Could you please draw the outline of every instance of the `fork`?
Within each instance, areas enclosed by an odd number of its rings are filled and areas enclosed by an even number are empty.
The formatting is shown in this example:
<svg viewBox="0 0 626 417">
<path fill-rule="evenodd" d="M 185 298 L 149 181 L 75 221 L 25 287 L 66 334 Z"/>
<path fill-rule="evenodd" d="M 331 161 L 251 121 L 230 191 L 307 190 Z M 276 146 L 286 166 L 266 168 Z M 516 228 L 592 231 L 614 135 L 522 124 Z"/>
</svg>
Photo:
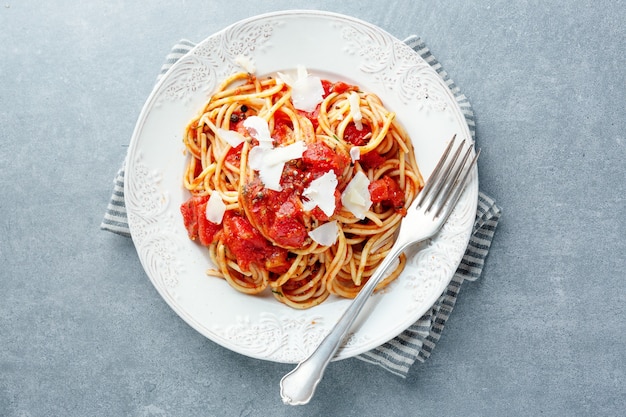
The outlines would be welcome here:
<svg viewBox="0 0 626 417">
<path fill-rule="evenodd" d="M 368 299 L 388 268 L 407 247 L 413 244 L 424 241 L 434 236 L 441 228 L 453 210 L 460 197 L 471 172 L 481 151 L 476 152 L 473 158 L 469 159 L 473 149 L 473 145 L 465 146 L 465 140 L 452 152 L 456 139 L 455 134 L 446 148 L 421 192 L 407 210 L 407 215 L 403 220 L 396 240 L 388 254 L 348 307 L 336 324 L 312 354 L 301 362 L 280 380 L 280 394 L 284 404 L 297 405 L 307 404 L 311 400 L 327 366 L 341 345 L 346 335 Z M 458 160 L 464 148 L 466 148 L 460 160 Z"/>
</svg>

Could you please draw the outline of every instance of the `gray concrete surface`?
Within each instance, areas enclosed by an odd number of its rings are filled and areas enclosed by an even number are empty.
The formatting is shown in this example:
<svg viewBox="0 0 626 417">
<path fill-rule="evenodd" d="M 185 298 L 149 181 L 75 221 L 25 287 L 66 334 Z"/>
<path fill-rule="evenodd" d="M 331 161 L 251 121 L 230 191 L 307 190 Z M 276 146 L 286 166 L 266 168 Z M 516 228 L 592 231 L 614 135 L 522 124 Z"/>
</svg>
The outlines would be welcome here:
<svg viewBox="0 0 626 417">
<path fill-rule="evenodd" d="M 208 0 L 74 2 L 69 0 L 0 2 L 0 145 L 0 416 L 620 416 L 626 409 L 626 224 L 625 220 L 626 100 L 626 7 L 622 1 L 339 1 L 227 2 Z M 281 404 L 277 382 L 292 366 L 250 359 L 220 347 L 191 329 L 162 301 L 144 273 L 130 240 L 98 230 L 115 174 L 123 158 L 138 115 L 169 47 L 182 38 L 198 41 L 237 20 L 263 12 L 292 8 L 314 8 L 349 14 L 380 26 L 401 39 L 413 33 L 421 36 L 473 104 L 477 121 L 481 188 L 496 199 L 504 212 L 481 280 L 464 285 L 458 304 L 430 360 L 414 367 L 406 381 L 353 358 L 332 364 L 312 403 L 297 409 Z"/>
</svg>

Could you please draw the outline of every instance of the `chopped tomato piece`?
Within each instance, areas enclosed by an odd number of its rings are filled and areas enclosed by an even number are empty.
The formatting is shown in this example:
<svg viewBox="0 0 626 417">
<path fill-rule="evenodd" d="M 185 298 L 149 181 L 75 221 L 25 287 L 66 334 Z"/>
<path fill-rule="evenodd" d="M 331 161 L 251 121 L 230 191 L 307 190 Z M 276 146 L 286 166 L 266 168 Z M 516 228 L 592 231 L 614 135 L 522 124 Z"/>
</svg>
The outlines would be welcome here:
<svg viewBox="0 0 626 417">
<path fill-rule="evenodd" d="M 277 118 L 275 121 L 274 128 L 271 137 L 279 144 L 283 144 L 288 142 L 289 138 L 292 134 L 293 130 L 293 126 L 290 119 L 285 118 Z"/>
<path fill-rule="evenodd" d="M 268 231 L 270 236 L 273 241 L 278 242 L 281 246 L 293 248 L 299 248 L 305 245 L 308 234 L 304 225 L 293 218 L 288 216 L 283 216 L 277 215 Z"/>
<path fill-rule="evenodd" d="M 198 231 L 198 235 L 199 241 L 202 245 L 207 246 L 213 242 L 215 238 L 217 233 L 221 230 L 221 225 L 216 224 L 210 221 L 206 217 L 206 213 L 207 201 L 200 203 L 197 207 Z"/>
<path fill-rule="evenodd" d="M 229 149 L 225 158 L 228 163 L 238 168 L 240 167 L 241 155 L 241 151 L 243 147 L 243 143 L 240 144 L 234 148 Z"/>
<path fill-rule="evenodd" d="M 371 136 L 371 128 L 367 125 L 363 125 L 361 130 L 357 129 L 356 125 L 354 123 L 350 123 L 344 130 L 344 141 L 345 141 L 356 146 L 362 146 L 368 143 Z"/>
<path fill-rule="evenodd" d="M 372 151 L 367 153 L 360 156 L 359 163 L 364 169 L 368 169 L 377 167 L 381 165 L 387 160 L 376 151 Z"/>
<path fill-rule="evenodd" d="M 224 217 L 223 221 L 224 231 L 224 242 L 235 256 L 242 267 L 247 271 L 251 262 L 258 256 L 257 252 L 263 252 L 267 244 L 266 240 L 250 223 L 245 217 L 232 213 L 227 212 Z"/>
<path fill-rule="evenodd" d="M 264 264 L 265 268 L 266 269 L 271 272 L 282 274 L 288 271 L 291 266 L 291 261 L 289 261 L 287 256 L 288 254 L 287 250 L 277 247 L 273 247 L 272 249 L 266 257 Z"/>
<path fill-rule="evenodd" d="M 287 248 L 299 248 L 303 246 L 307 237 L 306 230 L 302 222 L 302 214 L 295 201 L 294 188 L 291 183 L 283 184 L 283 191 L 267 190 L 257 176 L 245 185 L 240 200 L 243 207 L 252 225 L 267 239 L 279 246 Z"/>
<path fill-rule="evenodd" d="M 317 142 L 312 144 L 308 144 L 306 149 L 303 153 L 302 158 L 303 163 L 307 165 L 307 170 L 311 170 L 323 174 L 332 169 L 338 177 L 341 175 L 343 171 L 348 165 L 350 160 L 348 156 L 343 153 L 336 152 L 323 142 Z"/>
<path fill-rule="evenodd" d="M 334 83 L 332 88 L 332 92 L 335 92 L 339 94 L 343 93 L 347 91 L 357 91 L 358 89 L 356 86 L 348 84 L 344 82 L 340 81 Z"/>
<path fill-rule="evenodd" d="M 285 247 L 300 247 L 304 245 L 308 235 L 305 226 L 298 220 L 301 215 L 299 208 L 291 198 L 282 204 L 276 213 L 275 217 L 269 230 L 271 240 L 276 242 Z"/>
<path fill-rule="evenodd" d="M 325 98 L 331 93 L 333 85 L 333 83 L 328 80 L 324 79 L 322 81 L 322 86 L 324 90 L 324 94 L 323 97 Z"/>
<path fill-rule="evenodd" d="M 399 210 L 404 207 L 404 194 L 397 183 L 392 178 L 385 176 L 370 183 L 369 188 L 370 196 L 373 203 L 388 202 L 394 209 Z"/>
<path fill-rule="evenodd" d="M 199 203 L 208 201 L 208 197 L 196 197 L 192 196 L 186 201 L 181 205 L 180 210 L 183 217 L 184 225 L 188 232 L 189 239 L 195 240 L 198 236 L 198 224 L 197 207 Z"/>
<path fill-rule="evenodd" d="M 322 80 L 322 84 L 324 91 L 323 97 L 326 98 L 330 94 L 334 92 L 340 94 L 347 91 L 357 91 L 359 87 L 340 81 L 334 83 L 328 80 Z"/>
<path fill-rule="evenodd" d="M 206 207 L 208 199 L 208 196 L 193 196 L 181 205 L 180 210 L 183 217 L 185 228 L 187 229 L 189 238 L 193 240 L 199 239 L 200 244 L 207 246 L 214 240 L 216 234 L 221 230 L 221 226 L 213 223 L 206 219 Z"/>
<path fill-rule="evenodd" d="M 311 121 L 314 130 L 318 129 L 319 124 L 319 120 L 318 120 L 320 109 L 320 105 L 318 104 L 316 108 L 312 111 L 311 112 L 307 112 L 300 110 L 298 110 L 298 114 L 299 114 L 305 117 Z"/>
<path fill-rule="evenodd" d="M 289 268 L 290 264 L 287 258 L 287 250 L 272 245 L 246 218 L 231 211 L 226 213 L 223 221 L 224 229 L 224 242 L 229 249 L 235 256 L 240 267 L 244 270 L 249 270 L 251 264 L 256 264 L 276 273 L 283 273 Z"/>
</svg>

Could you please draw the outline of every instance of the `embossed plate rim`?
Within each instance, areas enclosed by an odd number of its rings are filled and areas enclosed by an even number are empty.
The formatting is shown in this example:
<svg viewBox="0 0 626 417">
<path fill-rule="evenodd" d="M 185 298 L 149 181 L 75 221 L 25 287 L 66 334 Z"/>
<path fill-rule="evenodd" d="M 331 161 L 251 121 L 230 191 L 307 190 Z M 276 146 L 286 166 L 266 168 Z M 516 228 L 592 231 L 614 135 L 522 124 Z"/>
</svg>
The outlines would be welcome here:
<svg viewBox="0 0 626 417">
<path fill-rule="evenodd" d="M 251 357 L 280 362 L 297 362 L 307 355 L 333 324 L 349 301 L 332 299 L 310 310 L 295 311 L 268 297 L 252 297 L 238 293 L 221 280 L 204 276 L 207 257 L 193 242 L 189 241 L 177 211 L 184 194 L 180 184 L 184 160 L 181 136 L 186 123 L 195 115 L 209 94 L 194 78 L 217 75 L 220 71 L 227 73 L 235 67 L 232 51 L 239 51 L 252 57 L 261 74 L 287 70 L 303 63 L 312 71 L 346 78 L 379 95 L 413 136 L 421 170 L 427 177 L 439 151 L 453 133 L 471 139 L 467 124 L 452 93 L 428 63 L 402 42 L 376 26 L 355 18 L 334 13 L 308 10 L 292 10 L 256 16 L 236 22 L 206 38 L 170 68 L 150 94 L 140 114 L 132 137 L 127 159 L 125 190 L 130 230 L 142 265 L 159 294 L 182 319 L 206 337 L 227 348 Z M 371 349 L 396 336 L 424 314 L 437 299 L 450 281 L 467 245 L 474 220 L 478 193 L 477 170 L 457 209 L 438 237 L 421 251 L 411 257 L 411 264 L 399 279 L 381 294 L 375 294 L 366 308 L 377 309 L 369 319 L 358 322 L 350 341 L 338 354 L 337 359 L 352 357 Z M 315 40 L 329 50 L 325 51 L 310 46 L 309 55 L 291 48 L 296 41 L 306 44 L 309 40 L 294 29 L 297 22 L 298 28 L 324 29 Z M 366 45 L 358 45 L 362 40 L 361 36 L 369 37 Z M 291 61 L 286 57 L 285 50 L 291 51 Z"/>
</svg>

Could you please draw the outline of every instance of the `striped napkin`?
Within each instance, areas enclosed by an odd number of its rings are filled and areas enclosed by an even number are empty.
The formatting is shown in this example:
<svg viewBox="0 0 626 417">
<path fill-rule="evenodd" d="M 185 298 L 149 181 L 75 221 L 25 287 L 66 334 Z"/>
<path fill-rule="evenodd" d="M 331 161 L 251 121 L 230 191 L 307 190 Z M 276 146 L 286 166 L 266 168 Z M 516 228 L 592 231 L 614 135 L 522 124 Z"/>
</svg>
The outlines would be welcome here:
<svg viewBox="0 0 626 417">
<path fill-rule="evenodd" d="M 474 281 L 480 277 L 500 216 L 501 211 L 492 198 L 480 191 L 479 194 L 476 218 L 468 247 L 460 264 L 449 285 L 434 305 L 416 322 L 397 337 L 372 350 L 357 356 L 360 360 L 380 366 L 396 375 L 405 378 L 415 361 L 423 362 L 428 359 L 436 344 L 453 309 L 463 281 Z M 124 199 L 124 164 L 119 170 L 114 180 L 113 192 L 100 227 L 104 230 L 130 237 L 130 233 Z M 416 36 L 411 36 L 404 41 L 433 67 L 453 93 L 467 121 L 472 137 L 475 138 L 475 126 L 473 110 L 468 100 L 450 78 L 420 38 Z M 161 78 L 173 64 L 195 46 L 192 41 L 182 40 L 171 49 L 156 80 Z"/>
</svg>

